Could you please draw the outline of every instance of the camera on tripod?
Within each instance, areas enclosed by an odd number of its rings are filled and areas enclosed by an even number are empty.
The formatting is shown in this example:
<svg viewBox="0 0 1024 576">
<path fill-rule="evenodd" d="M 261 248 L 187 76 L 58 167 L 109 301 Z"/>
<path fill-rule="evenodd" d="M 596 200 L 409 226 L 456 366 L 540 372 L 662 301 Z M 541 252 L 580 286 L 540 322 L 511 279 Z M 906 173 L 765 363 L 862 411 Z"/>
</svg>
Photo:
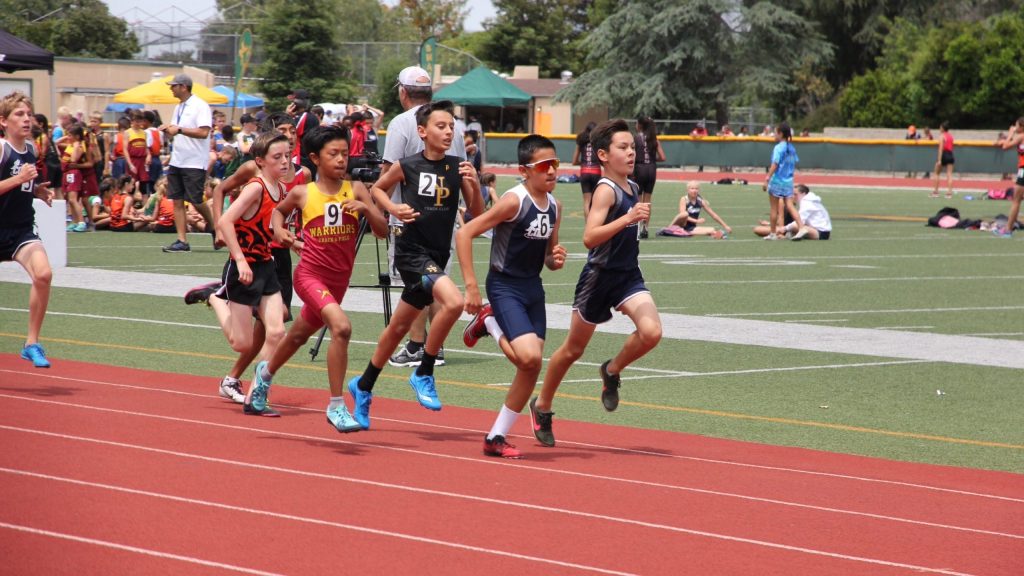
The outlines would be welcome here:
<svg viewBox="0 0 1024 576">
<path fill-rule="evenodd" d="M 371 184 L 377 181 L 380 177 L 383 160 L 377 153 L 371 152 L 367 152 L 360 160 L 361 166 L 353 169 L 351 173 L 352 178 L 361 182 Z"/>
</svg>

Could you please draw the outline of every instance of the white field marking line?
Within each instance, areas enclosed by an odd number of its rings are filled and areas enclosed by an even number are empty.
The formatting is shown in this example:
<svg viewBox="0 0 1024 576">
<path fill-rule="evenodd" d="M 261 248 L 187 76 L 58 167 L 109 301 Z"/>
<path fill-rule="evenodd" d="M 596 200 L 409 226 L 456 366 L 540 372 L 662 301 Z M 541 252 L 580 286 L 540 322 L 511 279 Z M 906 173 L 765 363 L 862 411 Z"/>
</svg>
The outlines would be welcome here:
<svg viewBox="0 0 1024 576">
<path fill-rule="evenodd" d="M 877 330 L 923 330 L 934 329 L 936 326 L 878 326 L 871 328 Z"/>
<path fill-rule="evenodd" d="M 823 365 L 801 366 L 723 371 L 695 373 L 682 373 L 675 375 L 648 375 L 626 377 L 620 378 L 624 381 L 635 381 L 679 377 L 696 377 L 750 374 L 828 369 L 870 367 L 912 364 L 931 363 L 931 360 L 908 360 L 904 361 L 891 361 L 856 363 Z M 592 383 L 601 382 L 600 378 L 592 379 L 563 380 L 562 383 Z"/>
<path fill-rule="evenodd" d="M 813 315 L 868 314 L 913 313 L 967 312 L 992 311 L 1011 311 L 1024 309 L 1022 305 L 1010 305 L 1006 306 L 951 307 L 943 308 L 917 308 L 895 309 L 853 310 L 823 311 L 762 312 L 732 313 L 716 313 L 706 315 L 712 317 L 746 317 L 750 316 L 763 317 L 799 316 Z"/>
<path fill-rule="evenodd" d="M 91 442 L 147 451 L 210 462 L 313 477 L 321 479 L 345 481 L 379 487 L 392 488 L 435 496 L 445 496 L 479 502 L 495 504 L 624 524 L 697 536 L 850 561 L 910 569 L 925 572 L 963 576 L 969 575 L 938 568 L 932 568 L 878 559 L 849 555 L 821 550 L 668 525 L 505 500 L 501 500 L 386 483 L 379 483 L 335 475 L 307 472 L 209 457 L 188 453 L 169 451 L 133 445 L 4 426 L 0 427 L 72 440 Z M 230 505 L 60 477 L 0 467 L 0 472 L 39 477 L 76 484 L 96 487 L 188 503 L 335 527 L 487 553 L 611 574 L 627 574 L 603 569 L 513 553 L 481 548 L 395 532 L 372 529 L 364 527 L 260 510 L 251 509 Z"/>
<path fill-rule="evenodd" d="M 252 569 L 180 555 L 90 538 L 9 523 L 0 521 L 0 527 L 12 530 L 82 543 L 125 551 L 164 559 L 175 560 L 207 567 L 260 576 L 280 576 L 279 574 Z M 12 473 L 41 477 L 46 476 L 25 472 L 11 470 Z"/>
<path fill-rule="evenodd" d="M 1024 276 L 1017 275 L 1013 276 L 1001 276 L 924 277 L 886 277 L 852 278 L 798 279 L 770 280 L 694 280 L 672 281 L 644 281 L 648 285 L 740 285 L 753 284 L 757 285 L 766 284 L 801 284 L 879 282 L 907 282 L 930 281 L 981 281 L 1004 280 L 1017 280 L 1024 279 Z M 545 282 L 545 286 L 575 286 L 575 283 L 549 283 Z"/>
<path fill-rule="evenodd" d="M 628 573 L 540 557 L 451 542 L 399 532 L 383 530 L 356 525 L 238 506 L 216 502 L 136 489 L 120 486 L 93 482 L 23 470 L 0 467 L 0 472 L 107 490 L 212 508 L 240 512 L 322 526 L 345 529 L 360 532 L 476 552 L 588 571 L 623 576 L 633 576 Z M 183 456 L 192 456 L 183 452 Z M 252 573 L 265 574 L 261 572 Z"/>
<path fill-rule="evenodd" d="M 963 334 L 963 336 L 983 337 L 1006 336 L 1020 336 L 1024 335 L 1024 332 L 1011 332 L 1005 333 L 995 332 L 993 333 L 981 333 Z"/>
<path fill-rule="evenodd" d="M 139 318 L 99 315 L 93 314 L 52 311 L 48 310 L 46 315 L 77 317 L 101 320 L 121 321 L 148 324 L 166 325 L 179 327 L 207 329 L 217 331 L 221 330 L 220 326 L 156 320 L 147 318 Z M 506 358 L 503 352 L 490 352 L 479 350 L 453 348 L 449 347 L 449 350 L 471 355 Z M 685 375 L 691 373 L 641 367 L 634 367 L 638 371 L 671 374 L 680 374 Z M 0 307 L 0 312 L 10 312 L 29 313 L 28 309 Z M 348 341 L 352 344 L 377 346 L 378 342 L 372 341 L 353 340 Z M 600 363 L 577 361 L 577 365 L 600 367 Z M 314 342 L 317 336 L 311 336 L 306 342 Z M 332 338 L 325 334 L 324 341 L 329 342 Z M 292 307 L 297 309 L 298 305 Z"/>
<path fill-rule="evenodd" d="M 788 507 L 957 531 L 1024 540 L 1024 535 L 1013 534 L 898 517 L 801 503 L 677 485 L 603 475 L 480 459 L 369 443 L 325 438 L 316 436 L 151 414 L 4 394 L 0 397 L 54 405 L 200 425 L 368 448 L 375 448 L 423 456 L 489 465 L 504 465 L 523 470 L 562 475 L 703 494 Z M 266 465 L 238 462 L 193 454 L 92 438 L 67 435 L 39 430 L 0 425 L 2 429 L 102 444 L 261 469 L 313 477 L 333 479 L 354 483 L 470 500 L 540 510 L 674 531 L 693 533 L 690 529 L 592 513 L 537 505 L 510 500 L 502 500 L 404 485 L 369 481 L 356 478 L 274 467 Z M 765 541 L 766 546 L 775 544 Z M 732 537 L 721 535 L 728 540 Z M 714 533 L 701 533 L 708 536 Z"/>
<path fill-rule="evenodd" d="M 963 496 L 986 498 L 1024 504 L 1024 498 L 1016 498 L 900 481 L 855 476 L 843 474 L 713 459 L 691 456 L 679 455 L 575 441 L 560 440 L 563 444 L 567 444 L 618 451 L 624 453 L 663 457 L 682 460 L 791 473 L 883 484 L 948 493 Z M 112 387 L 193 397 L 209 400 L 220 397 L 213 394 L 206 394 L 95 380 L 50 375 L 37 372 L 22 372 L 0 368 L 0 372 L 33 376 L 51 379 L 102 385 Z M 374 416 L 375 420 L 404 424 L 421 427 L 464 432 L 482 432 L 482 430 L 418 421 L 412 421 Z M 321 413 L 321 409 L 282 404 L 276 406 L 302 411 Z M 531 438 L 532 436 L 517 435 L 521 438 Z"/>
<path fill-rule="evenodd" d="M 824 323 L 838 323 L 849 322 L 849 319 L 801 319 L 799 320 L 784 320 L 783 323 L 799 323 L 803 324 Z"/>
</svg>

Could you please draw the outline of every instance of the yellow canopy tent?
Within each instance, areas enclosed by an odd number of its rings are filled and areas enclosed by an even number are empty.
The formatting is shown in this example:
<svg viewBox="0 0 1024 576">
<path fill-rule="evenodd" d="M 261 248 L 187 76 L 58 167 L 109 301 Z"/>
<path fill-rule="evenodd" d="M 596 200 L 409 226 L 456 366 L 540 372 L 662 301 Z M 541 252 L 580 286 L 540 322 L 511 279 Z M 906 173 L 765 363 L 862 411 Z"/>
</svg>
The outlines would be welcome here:
<svg viewBox="0 0 1024 576">
<path fill-rule="evenodd" d="M 173 95 L 167 83 L 174 75 L 169 75 L 137 86 L 114 95 L 114 102 L 145 104 L 178 104 L 179 100 Z M 198 83 L 194 83 L 191 92 L 209 104 L 224 104 L 228 102 L 228 98 Z"/>
</svg>

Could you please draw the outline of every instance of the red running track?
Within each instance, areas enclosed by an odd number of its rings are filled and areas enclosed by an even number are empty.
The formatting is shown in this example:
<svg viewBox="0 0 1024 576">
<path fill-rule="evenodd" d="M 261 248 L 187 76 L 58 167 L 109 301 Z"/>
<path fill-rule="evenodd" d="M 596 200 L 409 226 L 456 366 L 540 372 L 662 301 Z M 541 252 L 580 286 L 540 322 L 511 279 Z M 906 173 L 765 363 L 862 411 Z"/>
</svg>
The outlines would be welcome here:
<svg viewBox="0 0 1024 576">
<path fill-rule="evenodd" d="M 15 355 L 0 355 L 0 553 L 4 559 L 0 573 L 24 574 L 199 573 L 318 574 L 330 571 L 358 574 L 907 574 L 1020 574 L 1024 561 L 1024 477 L 1014 474 L 907 463 L 621 427 L 558 421 L 559 446 L 546 450 L 522 434 L 515 439 L 528 457 L 515 462 L 481 456 L 481 441 L 494 413 L 453 407 L 432 414 L 412 402 L 376 398 L 372 431 L 340 436 L 328 426 L 322 412 L 326 391 L 274 387 L 271 398 L 283 415 L 281 419 L 245 417 L 238 406 L 216 396 L 216 380 L 57 360 L 51 370 L 33 370 Z M 526 417 L 515 430 L 529 435 Z"/>
</svg>

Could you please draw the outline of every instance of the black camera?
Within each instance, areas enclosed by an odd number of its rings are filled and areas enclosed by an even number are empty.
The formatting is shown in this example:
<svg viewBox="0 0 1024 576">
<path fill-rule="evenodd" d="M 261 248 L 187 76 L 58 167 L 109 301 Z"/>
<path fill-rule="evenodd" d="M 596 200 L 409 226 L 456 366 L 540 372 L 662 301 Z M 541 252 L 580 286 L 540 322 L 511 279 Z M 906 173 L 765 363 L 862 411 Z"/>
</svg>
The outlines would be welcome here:
<svg viewBox="0 0 1024 576">
<path fill-rule="evenodd" d="M 359 159 L 360 166 L 352 169 L 352 178 L 362 182 L 371 184 L 377 181 L 380 177 L 383 160 L 377 153 L 371 152 L 367 152 L 364 156 Z"/>
</svg>

